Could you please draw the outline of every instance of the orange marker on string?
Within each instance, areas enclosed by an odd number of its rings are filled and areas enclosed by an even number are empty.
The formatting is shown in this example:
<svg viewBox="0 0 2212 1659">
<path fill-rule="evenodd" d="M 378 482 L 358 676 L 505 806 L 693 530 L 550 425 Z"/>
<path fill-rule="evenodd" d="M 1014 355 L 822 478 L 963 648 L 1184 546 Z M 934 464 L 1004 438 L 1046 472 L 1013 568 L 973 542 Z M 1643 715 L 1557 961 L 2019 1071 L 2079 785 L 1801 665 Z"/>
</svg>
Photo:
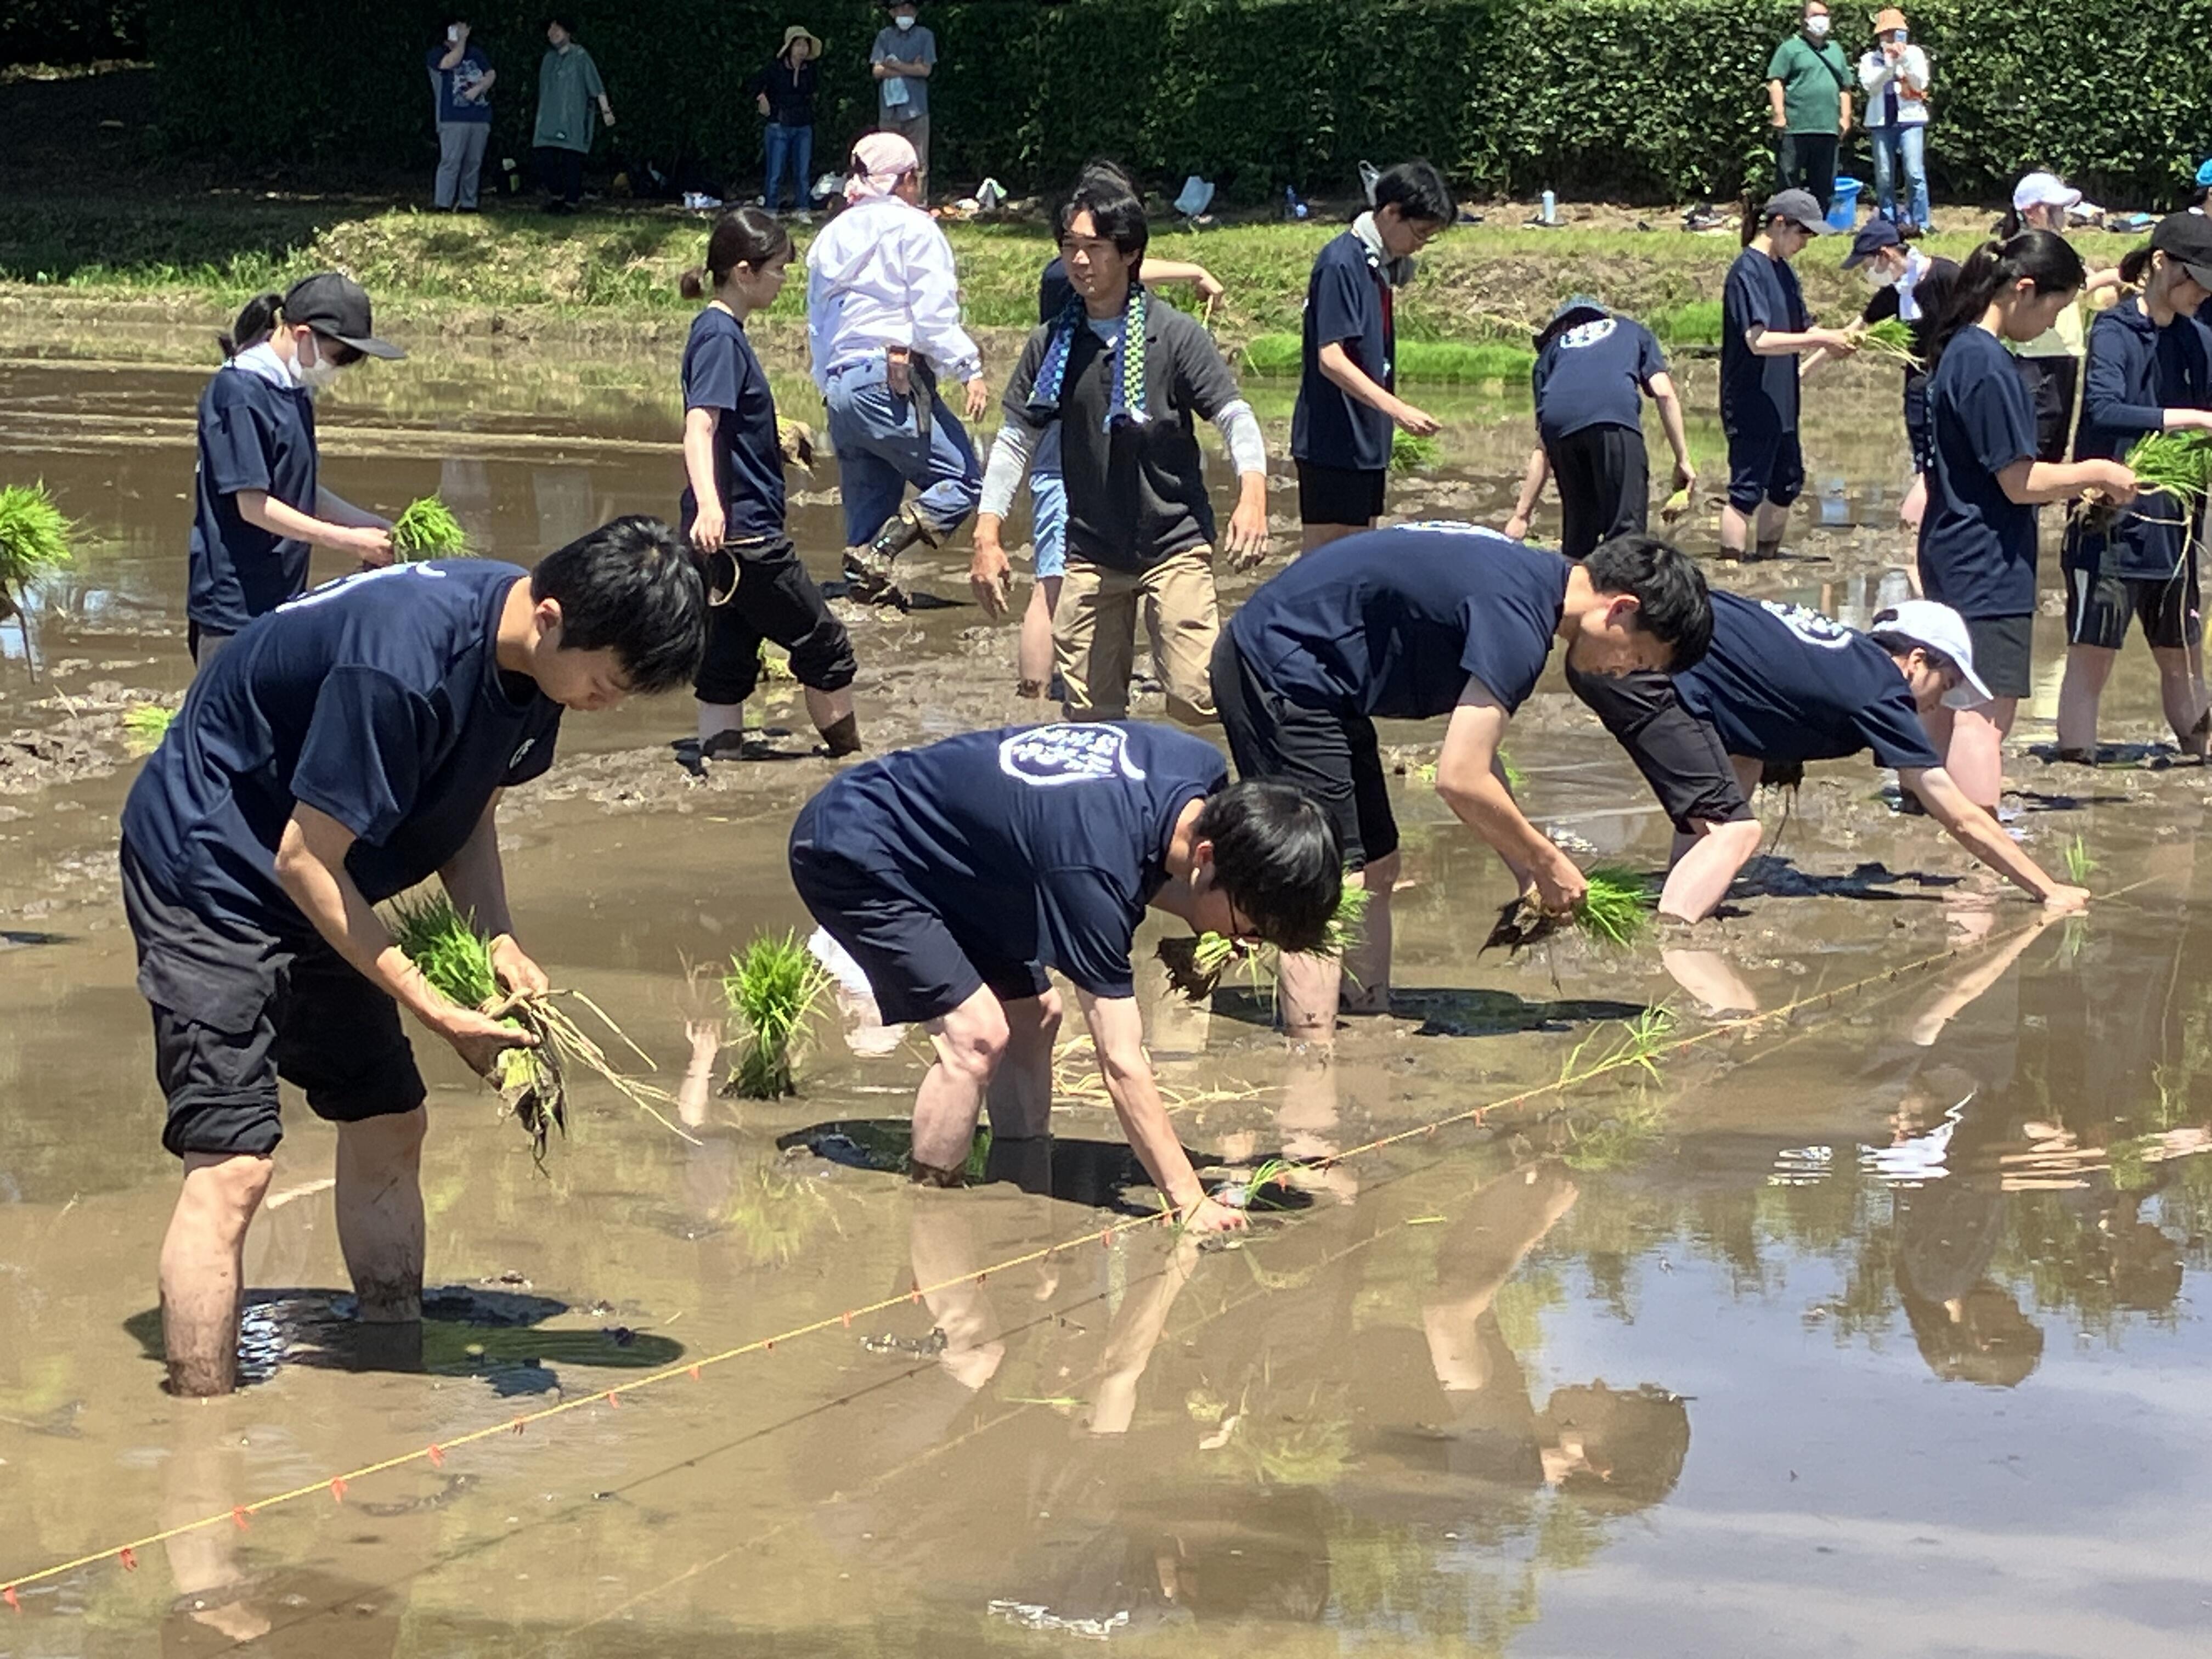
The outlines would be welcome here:
<svg viewBox="0 0 2212 1659">
<path fill-rule="evenodd" d="M 250 1523 L 248 1511 L 242 1506 L 233 1506 L 232 1517 L 236 1530 L 244 1531 L 248 1529 Z"/>
<path fill-rule="evenodd" d="M 688 1373 L 690 1379 L 695 1382 L 700 1381 L 702 1376 L 700 1365 L 695 1364 L 688 1368 Z"/>
<path fill-rule="evenodd" d="M 334 1503 L 343 1503 L 346 1488 L 346 1483 L 344 1476 L 333 1476 L 329 1484 Z"/>
<path fill-rule="evenodd" d="M 427 1454 L 433 1468 L 443 1468 L 445 1462 L 445 1455 L 442 1447 L 434 1443 L 428 1447 Z"/>
<path fill-rule="evenodd" d="M 610 1409 L 619 1409 L 621 1405 L 619 1395 L 616 1391 L 609 1390 L 605 1396 L 606 1402 Z"/>
<path fill-rule="evenodd" d="M 15 1587 L 11 1584 L 0 1589 L 0 1601 L 3 1601 L 9 1607 L 20 1616 L 21 1610 Z"/>
<path fill-rule="evenodd" d="M 134 1550 L 129 1546 L 125 1546 L 118 1550 L 118 1559 L 123 1567 L 127 1571 L 135 1571 L 138 1565 Z"/>
</svg>

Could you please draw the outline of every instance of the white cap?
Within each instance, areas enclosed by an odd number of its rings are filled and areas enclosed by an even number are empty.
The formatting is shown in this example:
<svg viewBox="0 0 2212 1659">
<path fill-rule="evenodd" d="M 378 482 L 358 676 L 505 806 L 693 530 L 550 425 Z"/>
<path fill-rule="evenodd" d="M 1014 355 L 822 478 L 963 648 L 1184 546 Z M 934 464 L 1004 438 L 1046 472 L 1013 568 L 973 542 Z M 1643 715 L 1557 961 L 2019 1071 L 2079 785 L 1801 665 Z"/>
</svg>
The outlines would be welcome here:
<svg viewBox="0 0 2212 1659">
<path fill-rule="evenodd" d="M 1915 598 L 1878 611 L 1869 626 L 1870 635 L 1902 637 L 1948 659 L 1960 672 L 1962 684 L 1943 697 L 1945 706 L 1955 710 L 1977 708 L 1991 701 L 1991 695 L 1974 668 L 1972 641 L 1966 623 L 1953 607 L 1935 601 Z"/>
<path fill-rule="evenodd" d="M 2033 206 L 2048 205 L 2070 210 L 2081 203 L 2081 192 L 2069 186 L 2055 174 L 2039 171 L 2027 173 L 2016 185 L 2011 198 L 2014 211 L 2023 213 Z"/>
</svg>

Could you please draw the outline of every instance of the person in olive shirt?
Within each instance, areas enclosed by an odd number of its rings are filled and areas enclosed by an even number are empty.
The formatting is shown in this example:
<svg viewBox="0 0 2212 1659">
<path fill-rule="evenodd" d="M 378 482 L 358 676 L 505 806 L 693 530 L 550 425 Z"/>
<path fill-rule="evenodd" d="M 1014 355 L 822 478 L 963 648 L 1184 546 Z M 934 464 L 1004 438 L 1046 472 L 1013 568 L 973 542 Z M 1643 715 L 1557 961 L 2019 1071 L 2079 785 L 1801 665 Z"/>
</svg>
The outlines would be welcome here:
<svg viewBox="0 0 2212 1659">
<path fill-rule="evenodd" d="M 611 130 L 616 120 L 597 65 L 588 52 L 574 40 L 574 19 L 556 14 L 547 22 L 548 49 L 541 63 L 538 105 L 532 139 L 538 176 L 547 191 L 547 211 L 558 214 L 574 213 L 581 202 L 583 166 L 592 142 L 589 106 L 595 100 L 604 125 Z"/>
<path fill-rule="evenodd" d="M 1814 197 L 1825 215 L 1833 198 L 1835 168 L 1840 139 L 1850 132 L 1852 70 L 1841 49 L 1829 39 L 1831 19 L 1826 0 L 1805 0 L 1801 29 L 1778 46 L 1768 67 L 1767 89 L 1772 125 L 1778 132 L 1778 190 L 1802 189 Z"/>
</svg>

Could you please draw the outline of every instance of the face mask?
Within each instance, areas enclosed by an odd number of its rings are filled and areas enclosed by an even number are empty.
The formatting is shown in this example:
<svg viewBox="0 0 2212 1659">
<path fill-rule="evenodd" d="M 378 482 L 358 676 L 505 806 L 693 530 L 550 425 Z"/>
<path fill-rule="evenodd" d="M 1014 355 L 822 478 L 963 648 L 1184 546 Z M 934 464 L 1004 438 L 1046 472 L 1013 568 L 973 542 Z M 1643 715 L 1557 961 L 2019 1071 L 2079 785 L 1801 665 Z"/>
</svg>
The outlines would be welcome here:
<svg viewBox="0 0 2212 1659">
<path fill-rule="evenodd" d="M 1862 268 L 1861 274 L 1868 287 L 1877 291 L 1896 286 L 1901 273 L 1880 266 L 1869 265 Z"/>
<path fill-rule="evenodd" d="M 339 368 L 323 355 L 319 344 L 316 349 L 316 362 L 311 365 L 295 358 L 295 371 L 299 384 L 312 392 L 319 392 L 334 386 L 340 372 Z"/>
<path fill-rule="evenodd" d="M 1831 21 L 1826 15 L 1808 17 L 1804 23 L 1805 32 L 1814 40 L 1825 39 L 1830 31 Z"/>
<path fill-rule="evenodd" d="M 902 31 L 910 30 L 915 25 L 915 18 L 909 15 L 901 15 L 895 19 L 896 26 Z"/>
</svg>

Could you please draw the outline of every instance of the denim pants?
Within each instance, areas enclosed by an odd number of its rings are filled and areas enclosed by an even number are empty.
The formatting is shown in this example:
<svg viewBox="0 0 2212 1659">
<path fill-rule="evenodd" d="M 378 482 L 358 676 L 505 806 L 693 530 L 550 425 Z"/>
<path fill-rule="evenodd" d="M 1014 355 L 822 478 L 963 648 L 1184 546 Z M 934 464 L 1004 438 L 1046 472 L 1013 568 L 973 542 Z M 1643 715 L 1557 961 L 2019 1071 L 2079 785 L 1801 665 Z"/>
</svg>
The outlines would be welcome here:
<svg viewBox="0 0 2212 1659">
<path fill-rule="evenodd" d="M 434 205 L 441 210 L 457 206 L 472 210 L 478 206 L 479 181 L 490 130 L 489 122 L 442 122 L 438 124 L 441 157 L 434 180 Z"/>
<path fill-rule="evenodd" d="M 967 433 L 950 407 L 933 392 L 927 438 L 918 433 L 911 398 L 891 393 L 884 383 L 885 363 L 879 355 L 833 369 L 825 397 L 830 438 L 837 459 L 848 547 L 864 547 L 897 512 L 908 483 L 918 489 L 915 513 L 933 536 L 942 538 L 957 530 L 975 508 L 980 499 L 981 470 Z"/>
<path fill-rule="evenodd" d="M 792 126 L 769 122 L 765 128 L 765 174 L 762 204 L 773 213 L 780 209 L 782 184 L 787 168 L 793 183 L 793 205 L 802 210 L 811 208 L 811 168 L 813 131 L 811 126 Z"/>
<path fill-rule="evenodd" d="M 1880 214 L 1893 222 L 1909 222 L 1924 227 L 1929 223 L 1930 208 L 1924 160 L 1925 124 L 1899 125 L 1868 129 Z M 1903 173 L 1903 202 L 1898 201 L 1898 173 Z"/>
</svg>

